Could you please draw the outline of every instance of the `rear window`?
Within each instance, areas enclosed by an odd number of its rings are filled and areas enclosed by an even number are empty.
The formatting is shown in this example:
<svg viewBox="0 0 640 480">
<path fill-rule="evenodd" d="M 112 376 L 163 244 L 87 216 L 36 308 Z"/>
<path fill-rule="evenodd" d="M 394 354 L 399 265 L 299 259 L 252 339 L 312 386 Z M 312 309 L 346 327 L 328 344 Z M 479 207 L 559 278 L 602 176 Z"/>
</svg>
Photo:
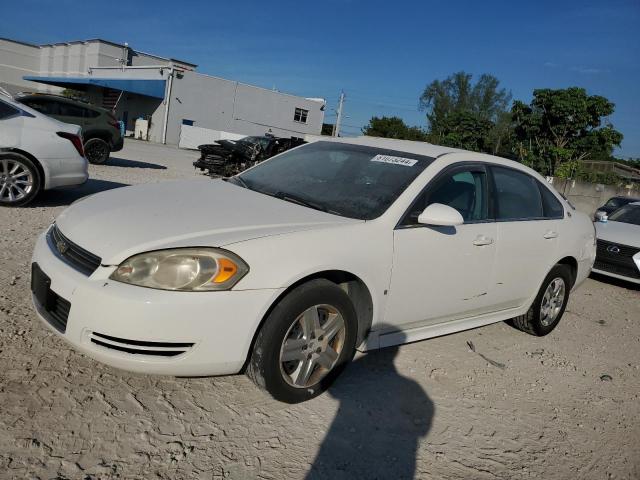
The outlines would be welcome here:
<svg viewBox="0 0 640 480">
<path fill-rule="evenodd" d="M 545 218 L 564 218 L 564 209 L 560 201 L 553 194 L 548 187 L 538 182 L 542 198 L 543 208 Z"/>
<path fill-rule="evenodd" d="M 3 119 L 8 118 L 14 116 L 19 113 L 19 110 L 12 106 L 2 101 L 0 101 L 0 119 Z"/>
</svg>

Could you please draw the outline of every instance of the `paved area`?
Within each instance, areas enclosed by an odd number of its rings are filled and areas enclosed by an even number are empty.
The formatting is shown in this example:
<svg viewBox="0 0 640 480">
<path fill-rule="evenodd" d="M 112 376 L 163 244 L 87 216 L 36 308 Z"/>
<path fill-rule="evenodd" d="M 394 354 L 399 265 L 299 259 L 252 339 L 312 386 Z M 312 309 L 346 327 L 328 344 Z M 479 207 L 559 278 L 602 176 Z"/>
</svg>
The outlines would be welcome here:
<svg viewBox="0 0 640 480">
<path fill-rule="evenodd" d="M 91 166 L 91 180 L 80 189 L 49 193 L 28 209 L 0 209 L 0 478 L 23 479 L 175 479 L 324 479 L 403 479 L 526 479 L 531 478 L 640 479 L 640 289 L 599 278 L 589 279 L 572 297 L 563 321 L 551 335 L 540 339 L 522 333 L 503 323 L 361 356 L 329 392 L 309 402 L 293 406 L 278 403 L 261 394 L 245 376 L 187 379 L 138 375 L 116 370 L 76 353 L 41 325 L 32 312 L 29 290 L 29 263 L 35 237 L 72 201 L 87 194 L 131 184 L 196 176 L 191 164 L 196 153 L 127 140 L 125 148 L 106 166 Z"/>
</svg>

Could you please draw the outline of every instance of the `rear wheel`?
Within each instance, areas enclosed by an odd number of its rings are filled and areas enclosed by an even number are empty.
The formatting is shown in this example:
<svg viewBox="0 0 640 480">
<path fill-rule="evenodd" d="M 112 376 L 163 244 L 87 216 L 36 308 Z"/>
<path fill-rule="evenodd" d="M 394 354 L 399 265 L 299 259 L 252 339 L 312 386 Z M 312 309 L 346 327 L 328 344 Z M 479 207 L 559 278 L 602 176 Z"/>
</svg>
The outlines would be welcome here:
<svg viewBox="0 0 640 480">
<path fill-rule="evenodd" d="M 108 159 L 110 154 L 110 148 L 109 144 L 105 141 L 99 138 L 92 138 L 87 141 L 84 145 L 85 156 L 88 162 L 94 164 L 101 164 L 105 163 Z"/>
<path fill-rule="evenodd" d="M 0 156 L 0 206 L 17 207 L 26 205 L 34 199 L 40 190 L 40 178 L 39 171 L 31 160 L 24 156 L 19 154 L 10 153 Z"/>
<path fill-rule="evenodd" d="M 538 336 L 544 336 L 551 332 L 558 324 L 565 310 L 567 304 L 572 283 L 572 274 L 569 266 L 558 264 L 553 267 L 545 279 L 532 305 L 526 314 L 520 316 L 512 319 L 513 326 L 527 333 Z"/>
<path fill-rule="evenodd" d="M 280 301 L 268 316 L 257 337 L 247 372 L 248 376 L 261 388 L 278 400 L 289 403 L 296 403 L 315 397 L 327 389 L 353 357 L 357 332 L 357 321 L 354 307 L 346 293 L 335 284 L 327 280 L 321 279 L 308 282 L 296 288 Z"/>
</svg>

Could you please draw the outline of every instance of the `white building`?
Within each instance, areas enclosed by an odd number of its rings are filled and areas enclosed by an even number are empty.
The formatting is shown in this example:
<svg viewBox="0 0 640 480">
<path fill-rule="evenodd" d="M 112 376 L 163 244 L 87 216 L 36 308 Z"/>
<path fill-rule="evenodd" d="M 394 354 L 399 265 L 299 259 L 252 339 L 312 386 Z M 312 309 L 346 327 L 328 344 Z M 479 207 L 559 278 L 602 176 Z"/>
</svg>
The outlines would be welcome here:
<svg viewBox="0 0 640 480">
<path fill-rule="evenodd" d="M 315 98 L 305 98 L 198 73 L 195 64 L 136 51 L 128 46 L 99 39 L 55 44 L 35 45 L 8 39 L 0 38 L 0 85 L 12 93 L 24 91 L 57 93 L 67 88 L 83 91 L 91 103 L 114 110 L 117 117 L 125 122 L 128 130 L 133 132 L 135 120 L 142 117 L 150 121 L 148 140 L 172 144 L 179 144 L 183 125 L 199 127 L 217 132 L 227 132 L 244 135 L 261 135 L 267 132 L 280 136 L 304 137 L 309 134 L 320 134 L 324 117 L 325 100 Z"/>
</svg>

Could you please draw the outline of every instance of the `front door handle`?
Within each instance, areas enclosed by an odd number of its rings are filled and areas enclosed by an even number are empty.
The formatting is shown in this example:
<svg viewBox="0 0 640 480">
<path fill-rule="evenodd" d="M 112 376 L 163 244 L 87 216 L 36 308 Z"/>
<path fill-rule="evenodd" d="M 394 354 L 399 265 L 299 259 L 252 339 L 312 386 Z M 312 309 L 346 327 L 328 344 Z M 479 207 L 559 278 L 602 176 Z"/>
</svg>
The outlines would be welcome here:
<svg viewBox="0 0 640 480">
<path fill-rule="evenodd" d="M 487 237 L 483 235 L 478 235 L 474 241 L 473 240 L 473 244 L 476 246 L 484 246 L 492 244 L 494 242 L 493 238 Z"/>
<path fill-rule="evenodd" d="M 558 233 L 554 231 L 548 231 L 542 236 L 546 239 L 553 239 L 558 237 Z"/>
</svg>

